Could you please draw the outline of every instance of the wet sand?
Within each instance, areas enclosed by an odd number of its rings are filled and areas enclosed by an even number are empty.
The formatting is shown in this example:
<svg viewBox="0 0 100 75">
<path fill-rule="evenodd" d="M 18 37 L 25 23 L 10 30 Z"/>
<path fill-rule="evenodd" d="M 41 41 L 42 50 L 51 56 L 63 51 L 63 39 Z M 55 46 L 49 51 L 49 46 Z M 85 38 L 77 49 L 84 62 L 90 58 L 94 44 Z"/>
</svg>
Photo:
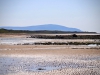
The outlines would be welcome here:
<svg viewBox="0 0 100 75">
<path fill-rule="evenodd" d="M 1 68 L 0 69 L 0 75 L 100 75 L 100 49 L 72 49 L 68 46 L 64 45 L 0 45 L 0 67 L 3 67 Z"/>
</svg>

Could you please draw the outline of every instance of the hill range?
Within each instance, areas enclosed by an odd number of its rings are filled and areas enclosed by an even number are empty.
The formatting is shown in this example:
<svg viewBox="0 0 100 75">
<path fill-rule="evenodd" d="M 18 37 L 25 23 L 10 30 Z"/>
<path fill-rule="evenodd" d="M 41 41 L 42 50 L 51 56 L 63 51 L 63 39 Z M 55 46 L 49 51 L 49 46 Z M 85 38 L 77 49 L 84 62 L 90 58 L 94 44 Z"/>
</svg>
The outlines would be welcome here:
<svg viewBox="0 0 100 75">
<path fill-rule="evenodd" d="M 67 27 L 61 25 L 51 24 L 43 24 L 45 25 L 40 25 L 32 26 L 20 27 L 16 27 L 4 26 L 0 27 L 1 28 L 7 29 L 10 30 L 8 29 L 13 30 L 23 30 L 36 31 L 42 30 L 55 31 L 68 31 L 75 32 L 73 31 L 81 32 L 81 30 L 80 29 Z"/>
</svg>

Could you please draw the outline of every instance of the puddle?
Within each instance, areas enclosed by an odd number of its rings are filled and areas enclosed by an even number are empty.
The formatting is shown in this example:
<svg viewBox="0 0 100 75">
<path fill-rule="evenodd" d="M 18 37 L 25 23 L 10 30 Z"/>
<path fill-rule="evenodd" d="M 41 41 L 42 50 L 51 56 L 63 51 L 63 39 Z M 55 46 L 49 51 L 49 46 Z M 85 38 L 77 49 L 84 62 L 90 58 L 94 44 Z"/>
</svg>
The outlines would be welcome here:
<svg viewBox="0 0 100 75">
<path fill-rule="evenodd" d="M 47 71 L 60 69 L 62 67 L 52 67 L 54 66 L 50 67 L 50 66 L 41 67 L 37 66 L 39 67 L 31 68 L 26 69 L 26 71 L 37 72 L 42 72 Z"/>
<path fill-rule="evenodd" d="M 100 64 L 99 64 L 100 62 L 98 62 L 98 63 L 93 60 L 98 60 L 99 57 L 100 59 L 100 56 L 97 56 L 97 59 L 96 56 L 90 57 L 92 56 L 85 57 L 87 56 L 83 57 L 84 56 L 80 57 L 76 57 L 78 58 L 72 57 L 60 57 L 60 59 L 58 55 L 58 57 L 50 56 L 52 57 L 40 56 L 42 57 L 38 56 L 24 57 L 17 57 L 17 56 L 15 57 L 11 56 L 13 57 L 9 56 L 11 57 L 2 56 L 1 58 L 0 56 L 0 75 L 3 74 L 1 75 L 6 74 L 4 75 L 11 73 L 26 72 L 41 72 L 55 70 L 65 68 L 70 68 L 68 69 L 72 68 L 76 68 L 74 69 L 81 68 L 100 68 Z M 91 61 L 94 63 L 91 64 Z M 92 61 L 88 60 L 88 59 L 92 59 L 90 60 Z M 84 61 L 86 62 L 83 62 Z"/>
<path fill-rule="evenodd" d="M 25 57 L 27 58 L 21 57 L 0 57 L 0 74 L 5 73 L 14 73 L 23 71 L 24 72 L 37 72 L 48 71 L 52 70 L 59 69 L 62 67 L 60 66 L 58 67 L 57 65 L 55 66 L 52 65 L 52 63 L 48 63 L 47 65 L 46 61 L 44 64 L 44 60 L 42 63 L 41 58 L 37 58 L 37 59 L 33 57 L 34 58 L 29 58 Z"/>
</svg>

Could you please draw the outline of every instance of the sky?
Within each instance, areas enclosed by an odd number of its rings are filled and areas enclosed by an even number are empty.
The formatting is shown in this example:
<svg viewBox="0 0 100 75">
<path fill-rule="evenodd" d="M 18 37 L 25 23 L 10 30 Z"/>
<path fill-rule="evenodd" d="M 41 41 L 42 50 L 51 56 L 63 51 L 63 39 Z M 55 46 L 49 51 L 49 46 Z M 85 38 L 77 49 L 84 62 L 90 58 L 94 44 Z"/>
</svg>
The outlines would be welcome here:
<svg viewBox="0 0 100 75">
<path fill-rule="evenodd" d="M 99 32 L 100 34 L 100 4 L 100 0 L 0 0 L 0 26 L 18 26 L 22 27 L 27 26 L 47 24 L 53 24 L 64 25 L 62 26 L 77 28 L 83 31 L 88 31 Z"/>
</svg>

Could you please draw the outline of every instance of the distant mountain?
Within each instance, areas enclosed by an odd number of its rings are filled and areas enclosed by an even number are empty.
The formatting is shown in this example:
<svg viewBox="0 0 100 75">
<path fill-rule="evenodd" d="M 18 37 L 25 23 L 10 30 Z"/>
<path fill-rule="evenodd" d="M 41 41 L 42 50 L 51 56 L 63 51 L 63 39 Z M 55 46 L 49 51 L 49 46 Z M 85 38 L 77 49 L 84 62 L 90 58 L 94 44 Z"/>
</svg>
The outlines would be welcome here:
<svg viewBox="0 0 100 75">
<path fill-rule="evenodd" d="M 46 24 L 44 25 L 38 25 L 34 26 L 20 27 L 0 27 L 1 28 L 15 30 L 25 30 L 34 31 L 39 30 L 43 30 L 56 31 L 54 30 L 59 31 L 74 31 L 81 32 L 81 30 L 76 28 L 71 28 L 59 25 L 53 24 Z"/>
</svg>

